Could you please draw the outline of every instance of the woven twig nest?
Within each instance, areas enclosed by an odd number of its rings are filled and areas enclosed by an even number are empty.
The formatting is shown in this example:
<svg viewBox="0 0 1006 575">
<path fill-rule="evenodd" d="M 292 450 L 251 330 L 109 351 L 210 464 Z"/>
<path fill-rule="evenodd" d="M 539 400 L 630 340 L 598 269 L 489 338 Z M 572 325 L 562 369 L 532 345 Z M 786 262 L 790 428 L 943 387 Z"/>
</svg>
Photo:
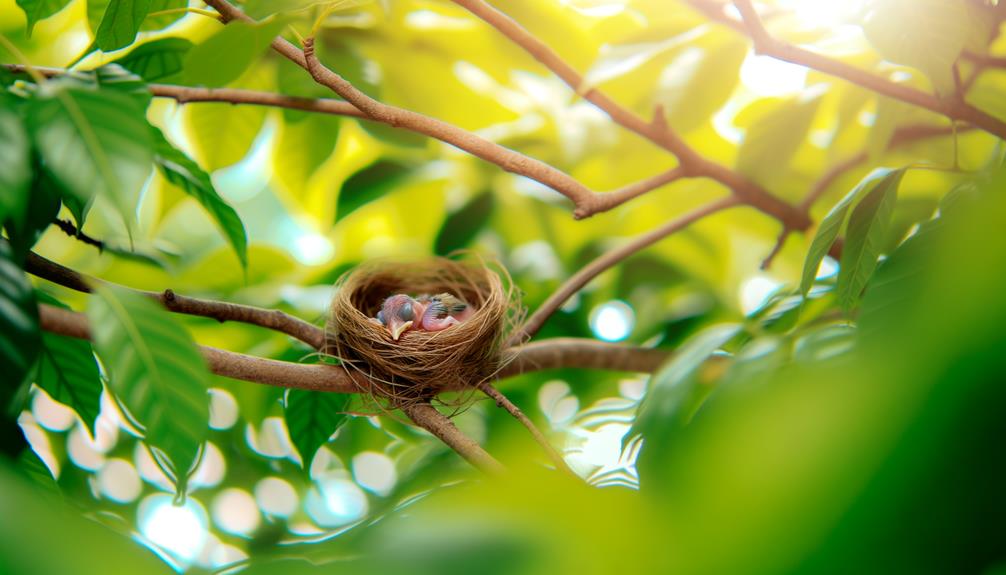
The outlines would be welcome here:
<svg viewBox="0 0 1006 575">
<path fill-rule="evenodd" d="M 377 399 L 390 400 L 393 407 L 430 399 L 447 389 L 473 389 L 496 374 L 504 366 L 500 351 L 504 341 L 522 315 L 522 308 L 508 275 L 478 258 L 461 259 L 434 258 L 416 261 L 380 261 L 361 265 L 346 273 L 337 281 L 326 330 L 326 353 L 340 359 L 345 368 L 365 375 L 372 382 L 362 391 Z M 400 293 L 411 295 L 450 293 L 474 307 L 474 313 L 462 323 L 434 332 L 408 330 L 396 342 L 386 328 L 373 320 L 386 297 Z"/>
</svg>

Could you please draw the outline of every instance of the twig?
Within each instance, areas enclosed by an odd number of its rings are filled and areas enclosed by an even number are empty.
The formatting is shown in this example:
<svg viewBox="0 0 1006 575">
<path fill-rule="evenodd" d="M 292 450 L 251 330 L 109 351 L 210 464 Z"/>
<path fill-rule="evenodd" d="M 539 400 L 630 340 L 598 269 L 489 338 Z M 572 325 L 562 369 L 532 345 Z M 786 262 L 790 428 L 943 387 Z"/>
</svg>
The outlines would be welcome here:
<svg viewBox="0 0 1006 575">
<path fill-rule="evenodd" d="M 324 330 L 305 321 L 278 310 L 272 310 L 237 304 L 189 297 L 177 294 L 169 289 L 162 292 L 138 291 L 159 301 L 164 307 L 173 312 L 211 318 L 221 322 L 232 321 L 251 324 L 287 334 L 309 345 L 315 349 L 320 349 L 324 344 Z M 25 270 L 29 273 L 77 291 L 89 293 L 93 284 L 101 281 L 82 274 L 30 252 L 26 258 Z"/>
<path fill-rule="evenodd" d="M 452 0 L 493 27 L 562 79 L 568 86 L 607 114 L 614 122 L 671 152 L 678 158 L 682 172 L 681 177 L 708 177 L 729 188 L 749 205 L 779 220 L 789 227 L 802 230 L 810 226 L 810 221 L 804 213 L 791 206 L 731 169 L 705 158 L 688 145 L 664 120 L 659 110 L 655 117 L 656 121 L 648 121 L 620 105 L 596 87 L 585 86 L 583 77 L 553 50 L 516 21 L 483 0 Z"/>
<path fill-rule="evenodd" d="M 542 326 L 547 319 L 564 304 L 567 299 L 577 292 L 598 275 L 633 254 L 709 215 L 721 210 L 744 203 L 734 195 L 711 203 L 679 217 L 654 230 L 637 237 L 627 244 L 611 250 L 601 255 L 579 270 L 565 282 L 542 304 L 535 311 L 508 341 L 508 345 L 512 346 L 533 336 Z"/>
<path fill-rule="evenodd" d="M 552 446 L 544 435 L 524 413 L 503 394 L 488 382 L 484 382 L 478 387 L 481 391 L 494 400 L 497 406 L 505 409 L 509 414 L 520 422 L 530 433 L 534 439 L 543 449 L 556 468 L 567 472 L 575 477 L 576 475 L 569 467 L 560 453 Z"/>
<path fill-rule="evenodd" d="M 521 374 L 542 370 L 562 368 L 603 369 L 616 371 L 653 372 L 670 357 L 671 352 L 666 349 L 638 347 L 580 338 L 550 338 L 545 340 L 534 342 L 508 350 L 511 359 L 497 376 L 501 379 Z"/>
<path fill-rule="evenodd" d="M 100 251 L 104 250 L 105 246 L 104 242 L 91 237 L 81 231 L 69 220 L 62 220 L 57 218 L 53 220 L 53 224 L 57 226 L 62 231 L 67 235 L 85 244 L 96 247 Z"/>
<path fill-rule="evenodd" d="M 476 442 L 459 431 L 451 420 L 439 412 L 429 403 L 407 404 L 400 409 L 415 423 L 437 437 L 475 467 L 489 474 L 499 475 L 505 471 L 504 467 L 494 458 L 490 455 Z"/>
<path fill-rule="evenodd" d="M 752 39 L 756 53 L 767 55 L 777 59 L 813 69 L 848 81 L 877 93 L 945 116 L 951 119 L 970 123 L 1001 138 L 1006 138 L 1006 123 L 956 97 L 940 98 L 912 87 L 891 81 L 883 77 L 827 56 L 776 39 L 769 34 L 749 0 L 734 0 L 734 4 L 741 13 L 746 33 Z M 703 12 L 713 15 L 719 22 L 734 20 L 722 12 L 722 6 L 705 0 L 687 0 L 694 6 L 704 6 Z M 717 7 L 710 9 L 710 3 Z"/>
</svg>

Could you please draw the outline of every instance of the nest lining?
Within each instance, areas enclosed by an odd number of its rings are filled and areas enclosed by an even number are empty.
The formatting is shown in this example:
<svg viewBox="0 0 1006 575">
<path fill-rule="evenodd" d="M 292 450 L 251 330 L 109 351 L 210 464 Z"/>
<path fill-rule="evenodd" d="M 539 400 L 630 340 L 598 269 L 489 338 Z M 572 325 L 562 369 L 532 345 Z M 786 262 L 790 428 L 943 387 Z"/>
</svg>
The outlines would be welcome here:
<svg viewBox="0 0 1006 575">
<path fill-rule="evenodd" d="M 390 400 L 393 407 L 430 399 L 446 389 L 473 389 L 496 374 L 506 364 L 500 353 L 504 342 L 523 314 L 515 289 L 505 271 L 476 258 L 461 260 L 433 258 L 425 260 L 406 262 L 383 261 L 364 264 L 346 273 L 337 281 L 326 329 L 326 353 L 340 359 L 347 370 L 355 370 L 367 376 L 372 383 L 361 391 L 376 399 Z M 386 328 L 373 320 L 386 297 L 399 293 L 413 295 L 445 293 L 453 294 L 475 308 L 473 314 L 461 323 L 436 332 L 408 330 L 396 342 Z"/>
</svg>

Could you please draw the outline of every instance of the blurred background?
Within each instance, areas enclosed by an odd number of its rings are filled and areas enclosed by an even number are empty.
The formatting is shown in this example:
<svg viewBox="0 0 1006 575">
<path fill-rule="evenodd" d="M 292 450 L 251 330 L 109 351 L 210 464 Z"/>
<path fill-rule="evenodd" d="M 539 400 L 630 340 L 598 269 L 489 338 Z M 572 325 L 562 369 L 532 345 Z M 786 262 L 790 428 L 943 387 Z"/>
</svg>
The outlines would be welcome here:
<svg viewBox="0 0 1006 575">
<path fill-rule="evenodd" d="M 541 427 L 583 481 L 557 476 L 524 429 L 489 401 L 478 401 L 453 421 L 514 471 L 501 479 L 482 478 L 435 438 L 390 416 L 352 416 L 310 462 L 302 462 L 283 421 L 283 390 L 213 376 L 209 440 L 184 505 L 172 505 L 173 489 L 106 391 L 93 437 L 76 413 L 36 387 L 18 423 L 56 481 L 70 519 L 4 470 L 0 572 L 219 572 L 609 573 L 1006 572 L 1006 391 L 1004 384 L 1006 221 L 999 139 L 887 98 L 816 71 L 753 54 L 748 37 L 713 21 L 686 1 L 508 0 L 495 3 L 625 107 L 649 118 L 656 104 L 695 150 L 742 173 L 795 205 L 835 166 L 849 162 L 810 210 L 816 222 L 874 168 L 913 166 L 900 184 L 880 267 L 859 310 L 849 315 L 834 300 L 838 261 L 824 258 L 806 302 L 795 292 L 813 234 L 793 234 L 766 271 L 759 267 L 782 231 L 780 223 L 748 207 L 720 212 L 629 258 L 587 285 L 547 322 L 537 338 L 580 337 L 676 349 L 671 361 L 653 376 L 570 368 L 501 380 L 499 387 Z M 162 290 L 282 310 L 321 325 L 336 277 L 374 258 L 444 254 L 466 247 L 500 260 L 533 310 L 566 278 L 606 250 L 730 192 L 709 179 L 682 180 L 587 220 L 573 221 L 569 203 L 556 192 L 425 137 L 359 120 L 262 107 L 154 99 L 147 118 L 208 171 L 219 194 L 238 211 L 250 239 L 246 272 L 213 220 L 198 203 L 155 172 L 144 185 L 132 245 L 117 211 L 99 197 L 83 230 L 112 247 L 102 253 L 50 227 L 35 251 L 81 272 L 139 289 Z M 500 34 L 449 1 L 347 2 L 322 21 L 319 58 L 373 98 L 442 119 L 558 167 L 595 190 L 615 189 L 675 166 L 673 156 L 615 124 Z M 892 56 L 876 37 L 893 34 L 939 53 L 957 0 L 874 3 L 873 21 L 859 2 L 781 0 L 759 4 L 775 35 L 928 92 L 944 89 L 943 70 Z M 67 67 L 88 50 L 102 2 L 75 1 L 25 34 L 24 2 L 0 0 L 0 31 L 36 66 Z M 310 349 L 276 332 L 182 316 L 198 343 L 286 361 L 313 361 Z M 89 54 L 75 66 L 85 69 L 128 58 L 151 44 L 183 54 L 221 31 L 219 22 L 196 13 L 174 13 L 123 51 Z M 331 97 L 300 68 L 263 50 L 227 86 L 311 97 Z M 1006 116 L 1006 71 L 961 61 L 969 101 L 994 115 Z M 997 19 L 977 17 L 963 28 L 983 53 L 1006 54 Z M 38 279 L 37 288 L 80 310 L 87 297 Z M 189 84 L 185 70 L 168 64 L 147 82 Z M 901 143 L 892 136 L 908 126 L 932 127 L 941 135 Z M 287 15 L 294 30 L 309 30 L 317 5 Z M 91 535 L 80 514 L 134 540 Z M 876 14 L 903 6 L 897 22 Z M 3 63 L 20 63 L 1 47 Z"/>
</svg>

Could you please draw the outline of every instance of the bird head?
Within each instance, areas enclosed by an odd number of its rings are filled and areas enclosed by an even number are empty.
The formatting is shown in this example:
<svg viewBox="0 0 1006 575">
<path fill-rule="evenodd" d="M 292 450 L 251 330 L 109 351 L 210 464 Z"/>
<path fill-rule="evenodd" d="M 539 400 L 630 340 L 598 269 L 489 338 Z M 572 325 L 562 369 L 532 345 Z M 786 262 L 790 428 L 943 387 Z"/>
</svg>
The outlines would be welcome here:
<svg viewBox="0 0 1006 575">
<path fill-rule="evenodd" d="M 400 338 L 402 333 L 411 328 L 416 320 L 421 317 L 423 312 L 422 305 L 412 297 L 402 294 L 396 294 L 385 299 L 379 312 L 377 318 L 386 328 L 396 341 Z"/>
</svg>

